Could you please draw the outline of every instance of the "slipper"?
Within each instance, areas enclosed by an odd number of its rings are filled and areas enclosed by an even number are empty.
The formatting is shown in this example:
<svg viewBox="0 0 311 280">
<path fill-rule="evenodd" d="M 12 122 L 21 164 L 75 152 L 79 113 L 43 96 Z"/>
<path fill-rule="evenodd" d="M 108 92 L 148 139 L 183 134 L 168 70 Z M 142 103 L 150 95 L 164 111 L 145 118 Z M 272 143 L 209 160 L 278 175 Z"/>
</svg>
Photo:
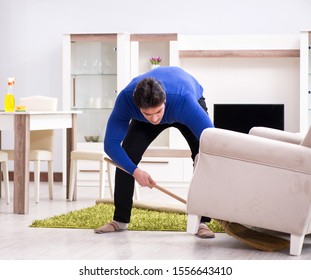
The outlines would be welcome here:
<svg viewBox="0 0 311 280">
<path fill-rule="evenodd" d="M 94 230 L 94 232 L 99 234 L 112 232 L 116 232 L 128 230 L 126 229 L 121 229 L 118 224 L 114 221 L 111 221 L 111 222 L 100 227 Z"/>
<path fill-rule="evenodd" d="M 215 233 L 204 224 L 201 223 L 199 226 L 199 227 L 198 231 L 197 236 L 201 238 L 215 238 Z"/>
</svg>

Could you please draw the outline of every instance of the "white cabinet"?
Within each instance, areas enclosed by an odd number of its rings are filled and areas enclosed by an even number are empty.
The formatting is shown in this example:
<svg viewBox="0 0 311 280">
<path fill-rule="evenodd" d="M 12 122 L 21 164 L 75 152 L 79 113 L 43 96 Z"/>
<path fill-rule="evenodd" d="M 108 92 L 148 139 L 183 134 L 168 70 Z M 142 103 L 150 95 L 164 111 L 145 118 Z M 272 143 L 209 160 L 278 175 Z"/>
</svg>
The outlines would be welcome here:
<svg viewBox="0 0 311 280">
<path fill-rule="evenodd" d="M 182 183 L 188 186 L 191 180 L 192 175 L 193 171 L 193 163 L 191 158 L 176 158 L 166 157 L 160 158 L 148 157 L 144 157 L 139 165 L 139 167 L 148 172 L 157 183 L 164 184 L 171 187 L 176 187 L 181 186 Z"/>
<path fill-rule="evenodd" d="M 150 57 L 161 57 L 161 61 L 160 66 L 179 66 L 178 34 L 173 33 L 167 33 L 163 34 L 131 34 L 131 79 L 150 70 L 152 66 L 150 62 Z M 143 169 L 150 173 L 153 178 L 158 182 L 166 184 L 168 183 L 174 186 L 184 183 L 188 184 L 191 178 L 192 170 L 192 159 L 164 157 L 163 158 L 153 157 L 144 157 L 139 166 Z M 162 132 L 151 145 L 152 148 L 188 149 L 188 145 L 179 131 L 173 127 Z"/>
<path fill-rule="evenodd" d="M 84 112 L 78 118 L 78 146 L 87 149 L 102 149 L 102 142 L 94 143 L 85 141 L 84 136 L 99 136 L 98 141 L 102 141 L 105 132 L 106 124 L 117 95 L 133 78 L 151 69 L 150 57 L 157 56 L 162 57 L 161 66 L 180 66 L 195 76 L 206 90 L 209 113 L 213 116 L 213 104 L 222 103 L 280 103 L 286 105 L 286 129 L 296 131 L 299 124 L 301 133 L 309 127 L 311 116 L 311 76 L 310 31 L 304 31 L 296 35 L 189 35 L 175 34 L 68 34 L 64 35 L 63 54 L 63 109 L 76 109 Z M 192 175 L 192 163 L 190 158 L 144 158 L 142 165 L 158 182 L 182 182 L 189 181 Z M 188 145 L 177 129 L 171 128 L 160 135 L 152 144 L 152 148 L 188 149 Z M 90 169 L 89 176 L 96 168 L 90 166 L 81 166 L 82 170 Z M 301 110 L 298 121 L 297 107 Z M 296 94 L 300 85 L 300 95 Z"/>
<path fill-rule="evenodd" d="M 106 124 L 115 102 L 118 93 L 130 80 L 130 35 L 125 33 L 120 33 L 116 34 L 63 34 L 63 110 L 78 110 L 83 112 L 77 116 L 77 147 L 92 150 L 103 150 L 103 139 L 106 128 Z M 83 181 L 88 185 L 98 184 L 99 166 L 91 162 L 81 162 L 78 167 L 80 171 L 78 174 L 78 180 L 83 183 Z"/>
<path fill-rule="evenodd" d="M 311 48 L 310 50 L 311 42 L 311 31 L 302 31 L 300 35 L 300 131 L 305 133 L 311 124 Z"/>
<path fill-rule="evenodd" d="M 131 34 L 130 40 L 131 42 L 131 78 L 135 77 L 150 70 L 151 68 L 150 57 L 161 57 L 162 60 L 160 64 L 162 66 L 175 66 L 179 64 L 177 34 L 173 33 L 174 34 Z"/>
<path fill-rule="evenodd" d="M 195 76 L 203 87 L 210 116 L 213 121 L 214 111 L 214 104 L 284 104 L 284 110 L 285 130 L 296 132 L 300 129 L 299 109 L 300 67 L 300 33 L 295 34 L 230 34 L 226 35 L 182 34 L 178 37 L 180 60 L 181 67 Z M 302 107 L 306 105 L 307 100 L 302 103 Z"/>
<path fill-rule="evenodd" d="M 94 142 L 99 142 L 103 141 L 107 121 L 115 102 L 118 93 L 130 80 L 130 47 L 129 34 L 64 34 L 63 51 L 63 79 L 64 83 L 63 94 L 63 106 L 64 110 L 69 109 L 82 111 L 77 120 L 77 142 L 89 142 L 90 146 Z"/>
<path fill-rule="evenodd" d="M 135 77 L 152 69 L 151 68 L 150 57 L 161 57 L 162 60 L 159 66 L 179 66 L 178 34 L 174 33 L 165 33 L 163 34 L 131 34 L 130 40 L 131 42 L 131 78 Z M 168 129 L 162 133 L 151 145 L 154 147 L 183 148 L 187 148 L 186 142 L 176 129 Z"/>
</svg>

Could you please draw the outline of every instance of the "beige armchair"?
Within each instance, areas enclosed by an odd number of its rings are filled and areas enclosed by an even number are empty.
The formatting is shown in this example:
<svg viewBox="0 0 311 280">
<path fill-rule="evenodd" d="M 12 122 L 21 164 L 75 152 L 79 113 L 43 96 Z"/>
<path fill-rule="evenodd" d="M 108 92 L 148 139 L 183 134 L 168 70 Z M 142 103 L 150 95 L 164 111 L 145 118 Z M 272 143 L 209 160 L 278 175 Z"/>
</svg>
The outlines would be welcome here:
<svg viewBox="0 0 311 280">
<path fill-rule="evenodd" d="M 30 131 L 30 153 L 29 158 L 34 164 L 34 174 L 35 196 L 36 203 L 40 202 L 39 201 L 40 179 L 40 165 L 41 161 L 46 161 L 48 166 L 48 178 L 49 198 L 52 199 L 53 197 L 53 156 L 54 134 L 54 130 L 40 130 L 36 131 Z M 18 103 L 20 105 L 25 105 L 27 111 L 57 111 L 57 103 L 58 99 L 50 97 L 42 96 L 30 96 L 28 97 L 19 98 Z M 8 154 L 10 160 L 14 160 L 14 150 L 5 150 Z"/>
<path fill-rule="evenodd" d="M 188 194 L 187 207 L 188 218 L 187 233 L 196 234 L 201 215 L 246 225 L 290 234 L 290 255 L 300 255 L 302 250 L 305 235 L 311 233 L 311 145 L 311 128 L 305 137 L 299 134 L 264 128 L 253 128 L 249 134 L 245 134 L 216 128 L 209 128 L 203 131 L 200 141 L 200 151 Z"/>
</svg>

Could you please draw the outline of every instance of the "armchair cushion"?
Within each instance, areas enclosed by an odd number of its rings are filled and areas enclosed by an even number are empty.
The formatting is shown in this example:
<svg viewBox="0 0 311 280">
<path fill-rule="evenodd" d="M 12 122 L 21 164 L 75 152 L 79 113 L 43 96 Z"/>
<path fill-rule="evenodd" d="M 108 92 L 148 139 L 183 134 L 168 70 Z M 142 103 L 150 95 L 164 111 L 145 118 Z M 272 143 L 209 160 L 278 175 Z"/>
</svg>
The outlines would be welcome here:
<svg viewBox="0 0 311 280">
<path fill-rule="evenodd" d="M 311 148 L 311 125 L 310 127 L 304 138 L 301 143 L 302 146 L 305 146 Z"/>
</svg>

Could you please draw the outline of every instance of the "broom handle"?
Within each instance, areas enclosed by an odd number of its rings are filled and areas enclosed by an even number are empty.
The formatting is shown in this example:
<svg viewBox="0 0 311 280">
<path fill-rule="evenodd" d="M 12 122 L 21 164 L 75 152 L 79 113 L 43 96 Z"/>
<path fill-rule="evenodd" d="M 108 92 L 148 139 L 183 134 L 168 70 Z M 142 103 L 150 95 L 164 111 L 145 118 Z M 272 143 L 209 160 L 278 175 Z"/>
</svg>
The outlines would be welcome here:
<svg viewBox="0 0 311 280">
<path fill-rule="evenodd" d="M 182 198 L 171 192 L 156 184 L 155 186 L 154 184 L 154 188 L 155 188 L 166 194 L 183 203 L 184 204 L 186 204 L 186 200 L 185 200 Z M 110 164 L 111 164 L 127 173 L 128 173 L 128 172 L 119 166 L 110 159 L 106 157 L 103 159 Z"/>
</svg>

